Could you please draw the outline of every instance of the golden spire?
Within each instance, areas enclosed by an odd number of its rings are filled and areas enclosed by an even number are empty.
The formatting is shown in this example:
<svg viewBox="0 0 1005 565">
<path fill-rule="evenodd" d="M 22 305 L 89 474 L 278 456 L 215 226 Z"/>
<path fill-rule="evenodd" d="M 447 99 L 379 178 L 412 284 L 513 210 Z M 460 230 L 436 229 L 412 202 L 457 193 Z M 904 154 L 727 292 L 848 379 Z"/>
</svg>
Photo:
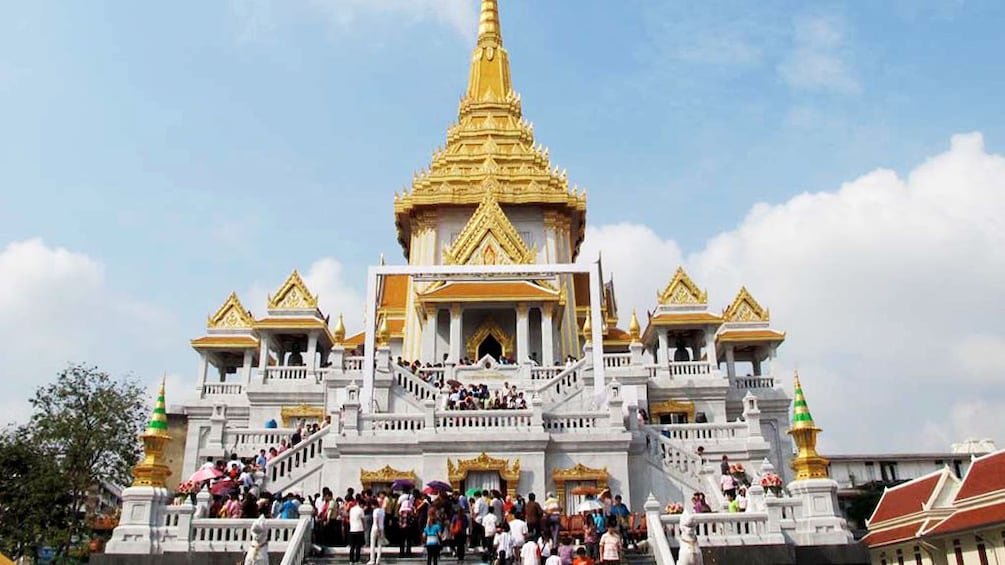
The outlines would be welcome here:
<svg viewBox="0 0 1005 565">
<path fill-rule="evenodd" d="M 632 343 L 638 342 L 640 337 L 640 324 L 635 309 L 633 309 L 631 319 L 629 323 L 629 333 Z"/>
<path fill-rule="evenodd" d="M 587 312 L 584 322 L 582 330 L 584 338 L 587 342 L 591 341 L 592 337 L 592 329 L 591 316 L 590 312 Z"/>
<path fill-rule="evenodd" d="M 382 317 L 377 333 L 377 347 L 385 347 L 389 345 L 390 334 L 387 317 L 386 315 Z"/>
<path fill-rule="evenodd" d="M 473 54 L 467 94 L 467 98 L 472 101 L 481 101 L 496 102 L 504 100 L 511 91 L 510 70 L 507 51 L 502 46 L 501 31 L 497 0 L 482 0 L 478 40 Z"/>
<path fill-rule="evenodd" d="M 334 339 L 336 345 L 341 345 L 344 343 L 346 331 L 345 327 L 342 313 L 340 311 L 336 325 L 333 331 L 333 335 Z"/>
<path fill-rule="evenodd" d="M 829 477 L 827 468 L 829 461 L 818 454 L 816 450 L 816 438 L 821 429 L 816 426 L 810 413 L 797 372 L 794 379 L 795 384 L 792 425 L 787 433 L 791 435 L 798 449 L 798 455 L 792 460 L 791 465 L 796 474 L 796 480 L 823 478 Z"/>
<path fill-rule="evenodd" d="M 132 486 L 164 487 L 166 479 L 172 473 L 162 459 L 164 445 L 171 440 L 168 428 L 165 400 L 165 384 L 166 376 L 162 380 L 151 418 L 144 433 L 140 436 L 144 445 L 144 459 L 133 468 L 134 481 Z"/>
</svg>

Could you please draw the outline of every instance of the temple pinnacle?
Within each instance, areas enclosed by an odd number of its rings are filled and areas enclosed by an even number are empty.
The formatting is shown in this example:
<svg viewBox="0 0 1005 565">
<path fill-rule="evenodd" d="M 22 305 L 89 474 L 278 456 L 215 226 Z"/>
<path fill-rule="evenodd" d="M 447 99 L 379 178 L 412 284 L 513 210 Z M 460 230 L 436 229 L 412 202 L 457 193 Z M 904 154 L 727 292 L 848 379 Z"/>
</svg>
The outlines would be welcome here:
<svg viewBox="0 0 1005 565">
<path fill-rule="evenodd" d="M 828 477 L 828 460 L 820 456 L 816 450 L 817 436 L 821 431 L 815 424 L 809 410 L 797 373 L 794 379 L 795 386 L 792 425 L 787 433 L 791 436 L 798 449 L 797 456 L 790 462 L 798 480 L 824 478 Z"/>
<path fill-rule="evenodd" d="M 466 98 L 473 101 L 501 103 L 511 94 L 510 73 L 508 55 L 502 44 L 501 31 L 497 0 L 482 0 L 477 44 L 473 54 Z"/>
<path fill-rule="evenodd" d="M 481 4 L 478 37 L 478 45 L 491 44 L 497 46 L 502 46 L 501 31 L 497 0 L 482 0 Z"/>
</svg>

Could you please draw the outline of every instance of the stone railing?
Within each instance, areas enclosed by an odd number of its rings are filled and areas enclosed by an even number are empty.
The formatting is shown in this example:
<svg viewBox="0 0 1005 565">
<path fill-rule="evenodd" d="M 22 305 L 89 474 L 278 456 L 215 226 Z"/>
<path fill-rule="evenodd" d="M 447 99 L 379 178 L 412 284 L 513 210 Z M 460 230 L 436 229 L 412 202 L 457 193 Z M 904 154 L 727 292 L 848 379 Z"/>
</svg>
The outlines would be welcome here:
<svg viewBox="0 0 1005 565">
<path fill-rule="evenodd" d="M 237 453 L 241 456 L 257 455 L 262 448 L 267 450 L 271 447 L 278 447 L 283 439 L 289 440 L 292 435 L 296 430 L 292 428 L 224 428 L 224 445 L 229 453 Z"/>
<path fill-rule="evenodd" d="M 695 532 L 699 546 L 760 545 L 772 545 L 784 543 L 776 523 L 776 530 L 773 534 L 769 528 L 769 513 L 747 511 L 745 512 L 724 512 L 702 513 L 693 515 Z M 680 515 L 661 515 L 660 520 L 671 546 L 679 546 L 680 524 L 679 526 Z"/>
<path fill-rule="evenodd" d="M 662 366 L 668 367 L 671 376 L 684 376 L 707 375 L 711 374 L 712 370 L 712 364 L 702 361 L 691 361 L 689 362 L 672 362 Z"/>
<path fill-rule="evenodd" d="M 646 457 L 653 463 L 667 472 L 689 490 L 701 492 L 705 491 L 705 484 L 700 475 L 703 464 L 702 460 L 690 446 L 685 446 L 662 435 L 658 430 L 651 426 L 646 426 L 641 430 L 646 436 Z"/>
<path fill-rule="evenodd" d="M 197 507 L 188 503 L 183 505 L 167 506 L 164 510 L 164 527 L 160 529 L 160 548 L 165 553 L 184 552 L 228 552 L 241 553 L 246 552 L 253 540 L 250 529 L 255 520 L 249 519 L 196 518 Z M 309 528 L 310 516 L 308 508 L 308 515 L 299 519 L 274 519 L 266 520 L 269 543 L 268 548 L 270 552 L 285 552 L 296 531 L 300 525 L 306 522 L 305 528 Z M 204 491 L 200 496 L 199 504 L 205 508 L 209 507 L 209 493 Z"/>
<path fill-rule="evenodd" d="M 266 368 L 265 381 L 291 381 L 306 380 L 311 376 L 308 366 L 271 366 Z"/>
<path fill-rule="evenodd" d="M 360 414 L 360 432 L 365 435 L 373 435 L 385 432 L 419 432 L 425 428 L 426 415 L 420 414 L 368 413 L 370 414 Z"/>
<path fill-rule="evenodd" d="M 605 368 L 614 368 L 627 367 L 632 364 L 632 353 L 605 353 L 603 356 L 603 363 Z"/>
<path fill-rule="evenodd" d="M 545 431 L 552 433 L 589 432 L 594 430 L 599 431 L 610 431 L 609 415 L 596 412 L 584 412 L 586 413 L 562 414 L 547 414 L 543 416 L 543 422 Z"/>
<path fill-rule="evenodd" d="M 412 374 L 410 370 L 402 366 L 394 365 L 392 368 L 395 383 L 419 401 L 423 401 L 429 399 L 435 400 L 440 394 L 440 390 L 435 386 Z"/>
<path fill-rule="evenodd" d="M 554 366 L 542 367 L 534 366 L 536 367 L 531 367 L 530 376 L 532 382 L 537 382 L 551 379 L 560 373 L 564 370 L 564 366 Z"/>
<path fill-rule="evenodd" d="M 734 377 L 732 380 L 734 388 L 743 389 L 753 389 L 774 388 L 775 385 L 774 378 L 770 376 L 747 376 L 743 377 Z"/>
<path fill-rule="evenodd" d="M 548 380 L 541 382 L 536 387 L 535 391 L 545 405 L 552 405 L 570 396 L 584 387 L 584 377 L 583 372 L 587 359 L 584 357 L 568 367 L 564 368 Z"/>
<path fill-rule="evenodd" d="M 656 424 L 647 426 L 656 430 L 665 437 L 680 441 L 699 441 L 705 444 L 715 443 L 721 440 L 729 440 L 749 437 L 749 427 L 747 422 L 737 421 L 738 422 L 718 423 L 668 424 Z"/>
<path fill-rule="evenodd" d="M 436 413 L 434 418 L 436 431 L 452 431 L 456 430 L 497 432 L 501 430 L 517 432 L 524 431 L 531 431 L 534 424 L 533 411 L 529 409 L 522 410 L 456 410 Z"/>
<path fill-rule="evenodd" d="M 363 368 L 364 360 L 365 358 L 362 356 L 349 356 L 344 358 L 343 365 L 343 370 L 346 372 L 361 372 Z"/>
<path fill-rule="evenodd" d="M 202 396 L 203 398 L 211 396 L 235 396 L 243 394 L 244 390 L 244 383 L 203 383 Z"/>
<path fill-rule="evenodd" d="M 307 504 L 301 504 L 299 508 L 299 514 L 300 518 L 297 526 L 287 544 L 286 550 L 281 561 L 281 565 L 302 565 L 307 557 L 309 556 L 312 545 L 312 532 L 314 508 Z"/>
<path fill-rule="evenodd" d="M 325 437 L 329 432 L 332 426 L 327 426 L 322 428 L 316 433 L 303 439 L 300 443 L 287 450 L 268 462 L 266 466 L 265 477 L 265 487 L 272 492 L 279 492 L 305 477 L 321 469 L 324 463 L 323 448 Z"/>
</svg>

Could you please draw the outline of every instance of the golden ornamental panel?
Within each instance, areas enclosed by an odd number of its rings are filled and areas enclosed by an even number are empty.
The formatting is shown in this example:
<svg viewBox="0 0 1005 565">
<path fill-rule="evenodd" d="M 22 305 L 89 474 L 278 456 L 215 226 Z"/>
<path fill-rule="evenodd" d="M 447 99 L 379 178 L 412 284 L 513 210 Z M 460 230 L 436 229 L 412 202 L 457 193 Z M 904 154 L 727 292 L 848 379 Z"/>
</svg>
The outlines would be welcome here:
<svg viewBox="0 0 1005 565">
<path fill-rule="evenodd" d="M 514 353 L 514 338 L 505 332 L 501 326 L 491 317 L 487 317 L 473 334 L 469 338 L 466 343 L 467 355 L 469 359 L 477 359 L 477 349 L 484 339 L 491 335 L 502 346 L 502 356 L 512 356 Z"/>
<path fill-rule="evenodd" d="M 392 483 L 398 479 L 411 480 L 414 484 L 418 484 L 418 479 L 414 470 L 398 470 L 386 464 L 383 468 L 373 471 L 362 469 L 360 471 L 360 480 L 363 490 L 372 488 L 373 484 L 379 484 Z"/>
<path fill-rule="evenodd" d="M 608 480 L 609 474 L 607 468 L 590 468 L 578 462 L 575 466 L 565 469 L 553 468 L 552 475 L 556 487 L 557 497 L 562 504 L 566 501 L 566 485 L 568 481 L 579 482 L 584 482 L 593 481 L 598 491 L 602 491 L 608 487 Z"/>
<path fill-rule="evenodd" d="M 312 423 L 311 420 L 321 423 L 326 415 L 322 407 L 305 404 L 292 407 L 281 407 L 281 418 L 284 427 L 288 428 L 293 426 L 298 420 L 304 420 L 308 423 Z"/>
<path fill-rule="evenodd" d="M 318 306 L 317 296 L 311 294 L 302 278 L 297 270 L 294 270 L 275 294 L 268 297 L 268 309 L 316 309 Z"/>
<path fill-rule="evenodd" d="M 690 401 L 676 400 L 672 399 L 649 404 L 649 414 L 652 421 L 657 421 L 659 416 L 674 413 L 687 413 L 688 422 L 694 422 L 695 415 L 696 411 L 694 403 Z"/>
<path fill-rule="evenodd" d="M 236 294 L 233 291 L 228 298 L 215 314 L 209 317 L 207 323 L 207 329 L 250 329 L 254 324 L 254 319 L 250 311 L 243 306 Z"/>
<path fill-rule="evenodd" d="M 707 292 L 699 288 L 687 274 L 682 267 L 678 267 L 673 278 L 668 284 L 663 291 L 658 294 L 658 302 L 662 305 L 702 305 L 707 304 Z"/>
<path fill-rule="evenodd" d="M 486 452 L 482 452 L 478 457 L 465 460 L 458 460 L 455 465 L 452 459 L 447 458 L 448 474 L 448 479 L 455 488 L 460 488 L 460 485 L 471 471 L 497 471 L 502 479 L 507 481 L 509 487 L 514 488 L 519 483 L 520 471 L 520 460 L 516 459 L 511 466 L 509 460 L 489 457 Z"/>
</svg>

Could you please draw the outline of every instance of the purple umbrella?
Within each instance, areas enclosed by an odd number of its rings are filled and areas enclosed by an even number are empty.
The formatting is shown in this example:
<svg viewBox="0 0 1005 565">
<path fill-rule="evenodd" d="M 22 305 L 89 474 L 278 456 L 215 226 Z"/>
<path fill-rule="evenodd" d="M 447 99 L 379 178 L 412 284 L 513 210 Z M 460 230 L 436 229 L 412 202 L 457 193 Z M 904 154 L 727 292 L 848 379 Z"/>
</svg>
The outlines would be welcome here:
<svg viewBox="0 0 1005 565">
<path fill-rule="evenodd" d="M 441 492 L 447 492 L 453 489 L 451 485 L 442 481 L 435 480 L 427 483 L 427 487 L 436 491 Z"/>
<path fill-rule="evenodd" d="M 396 479 L 391 485 L 391 490 L 410 490 L 414 488 L 415 484 L 412 480 L 406 479 Z"/>
</svg>

